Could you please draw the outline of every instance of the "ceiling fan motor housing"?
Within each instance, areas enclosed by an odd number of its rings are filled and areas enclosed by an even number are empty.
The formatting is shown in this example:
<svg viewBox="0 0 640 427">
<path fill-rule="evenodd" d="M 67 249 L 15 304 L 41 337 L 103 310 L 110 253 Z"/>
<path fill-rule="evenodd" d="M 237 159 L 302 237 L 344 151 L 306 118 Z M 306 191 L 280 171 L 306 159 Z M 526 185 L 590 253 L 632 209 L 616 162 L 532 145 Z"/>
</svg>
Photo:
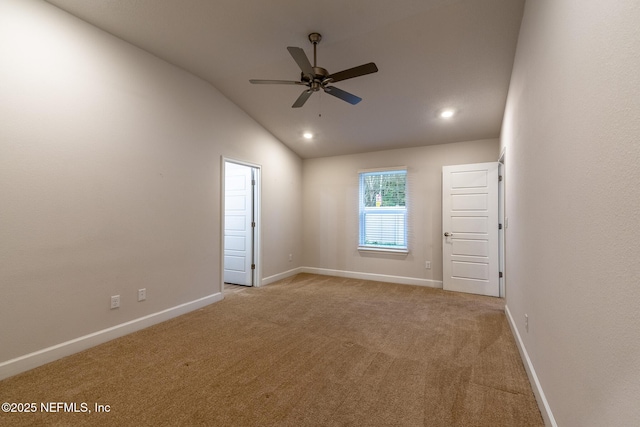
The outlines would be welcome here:
<svg viewBox="0 0 640 427">
<path fill-rule="evenodd" d="M 314 74 L 313 78 L 301 72 L 301 80 L 309 85 L 313 91 L 319 91 L 322 87 L 324 85 L 329 83 L 331 79 L 327 79 L 330 74 L 327 70 L 321 67 L 313 67 Z"/>
</svg>

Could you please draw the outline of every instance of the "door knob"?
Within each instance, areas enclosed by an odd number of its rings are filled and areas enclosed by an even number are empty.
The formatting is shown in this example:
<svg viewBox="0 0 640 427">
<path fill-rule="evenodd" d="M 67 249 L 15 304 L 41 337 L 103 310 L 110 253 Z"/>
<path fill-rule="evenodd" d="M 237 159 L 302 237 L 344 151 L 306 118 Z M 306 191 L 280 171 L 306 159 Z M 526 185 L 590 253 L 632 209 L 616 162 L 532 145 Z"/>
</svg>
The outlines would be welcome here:
<svg viewBox="0 0 640 427">
<path fill-rule="evenodd" d="M 445 232 L 444 235 L 445 237 L 449 237 L 452 236 L 452 233 L 448 232 Z"/>
</svg>

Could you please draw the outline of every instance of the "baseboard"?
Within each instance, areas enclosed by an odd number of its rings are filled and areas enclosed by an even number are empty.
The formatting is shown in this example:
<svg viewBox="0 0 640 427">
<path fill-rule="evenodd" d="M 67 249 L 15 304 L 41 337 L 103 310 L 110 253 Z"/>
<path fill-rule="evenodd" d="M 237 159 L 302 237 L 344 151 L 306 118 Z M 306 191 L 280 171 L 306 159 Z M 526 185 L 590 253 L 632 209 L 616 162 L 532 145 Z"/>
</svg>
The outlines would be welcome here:
<svg viewBox="0 0 640 427">
<path fill-rule="evenodd" d="M 222 293 L 216 293 L 211 295 L 139 318 L 49 347 L 41 350 L 0 363 L 0 380 L 10 377 L 61 358 L 84 350 L 111 340 L 162 322 L 224 299 Z"/>
<path fill-rule="evenodd" d="M 401 276 L 387 275 L 371 273 L 358 272 L 338 270 L 310 267 L 302 267 L 300 272 L 315 274 L 367 280 L 393 283 L 419 286 L 423 286 L 435 288 L 442 288 L 443 286 L 442 281 Z"/>
<path fill-rule="evenodd" d="M 279 280 L 285 279 L 287 278 L 303 272 L 302 267 L 298 267 L 281 273 L 264 278 L 261 281 L 261 286 L 267 285 L 275 282 Z"/>
<path fill-rule="evenodd" d="M 553 427 L 557 427 L 557 424 L 551 410 L 541 385 L 538 379 L 536 372 L 516 326 L 513 318 L 509 310 L 508 306 L 505 306 L 505 311 L 509 325 L 516 340 L 517 345 L 533 390 L 536 399 L 544 421 L 546 426 Z"/>
</svg>

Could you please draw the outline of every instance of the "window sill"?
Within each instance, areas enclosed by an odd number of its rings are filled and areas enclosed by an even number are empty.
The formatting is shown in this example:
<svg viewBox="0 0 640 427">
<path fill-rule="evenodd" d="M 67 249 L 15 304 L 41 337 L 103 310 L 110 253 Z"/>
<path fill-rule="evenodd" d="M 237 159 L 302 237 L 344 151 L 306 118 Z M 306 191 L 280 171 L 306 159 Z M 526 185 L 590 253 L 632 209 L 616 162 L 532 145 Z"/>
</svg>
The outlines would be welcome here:
<svg viewBox="0 0 640 427">
<path fill-rule="evenodd" d="M 405 255 L 409 253 L 409 249 L 396 249 L 376 247 L 364 246 L 358 246 L 357 251 L 365 253 L 379 253 L 394 254 Z"/>
</svg>

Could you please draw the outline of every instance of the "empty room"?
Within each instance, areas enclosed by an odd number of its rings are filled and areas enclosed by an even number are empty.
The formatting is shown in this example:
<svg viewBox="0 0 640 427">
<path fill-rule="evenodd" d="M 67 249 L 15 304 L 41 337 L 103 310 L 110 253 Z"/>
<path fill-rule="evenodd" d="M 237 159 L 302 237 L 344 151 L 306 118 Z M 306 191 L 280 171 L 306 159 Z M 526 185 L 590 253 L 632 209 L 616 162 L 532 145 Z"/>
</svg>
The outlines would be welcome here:
<svg viewBox="0 0 640 427">
<path fill-rule="evenodd" d="M 321 2 L 201 0 L 0 0 L 0 425 L 419 426 L 637 426 L 640 419 L 640 5 L 637 0 L 354 0 Z"/>
</svg>

